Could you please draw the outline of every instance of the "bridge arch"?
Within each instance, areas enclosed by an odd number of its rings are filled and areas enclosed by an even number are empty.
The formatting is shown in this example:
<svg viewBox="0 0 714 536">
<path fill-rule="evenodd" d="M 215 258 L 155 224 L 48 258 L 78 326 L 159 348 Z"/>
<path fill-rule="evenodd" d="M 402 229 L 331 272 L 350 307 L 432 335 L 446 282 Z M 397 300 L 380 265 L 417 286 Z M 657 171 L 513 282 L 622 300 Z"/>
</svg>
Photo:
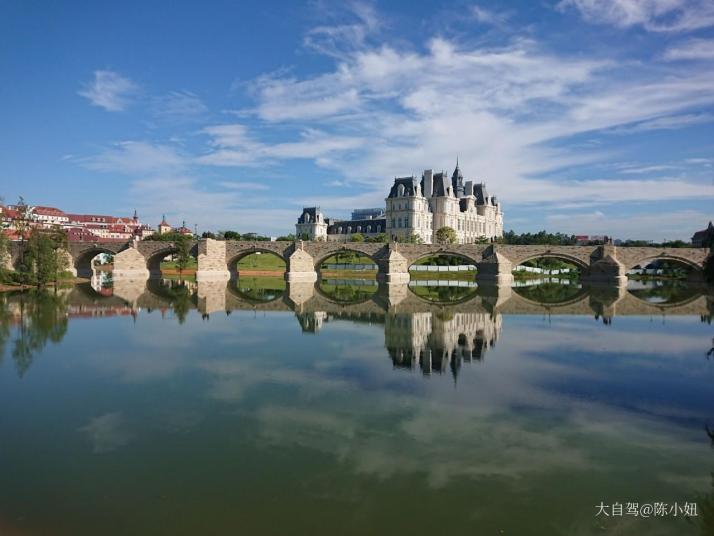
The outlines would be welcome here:
<svg viewBox="0 0 714 536">
<path fill-rule="evenodd" d="M 249 249 L 245 249 L 237 252 L 226 259 L 226 267 L 230 274 L 232 279 L 236 278 L 238 275 L 238 263 L 243 259 L 257 253 L 262 254 L 260 255 L 267 254 L 276 257 L 282 261 L 284 265 L 283 268 L 284 273 L 287 269 L 288 262 L 285 257 L 276 251 L 267 248 L 257 247 L 252 247 Z"/>
<path fill-rule="evenodd" d="M 657 255 L 650 255 L 638 258 L 635 260 L 630 260 L 624 265 L 627 271 L 631 270 L 637 266 L 643 267 L 654 261 L 661 260 L 673 262 L 679 264 L 696 271 L 700 272 L 704 271 L 702 265 L 694 261 L 683 256 L 679 256 L 671 254 L 661 254 Z"/>
<path fill-rule="evenodd" d="M 543 251 L 519 258 L 513 261 L 514 270 L 516 266 L 532 260 L 551 258 L 556 259 L 573 264 L 586 272 L 589 268 L 589 264 L 581 258 L 561 252 Z"/>
<path fill-rule="evenodd" d="M 178 252 L 178 248 L 174 244 L 167 243 L 166 247 L 161 248 L 145 255 L 146 262 L 146 266 L 149 272 L 151 278 L 161 277 L 161 263 L 167 256 L 175 254 Z"/>
<path fill-rule="evenodd" d="M 346 253 L 350 253 L 369 258 L 372 263 L 378 267 L 378 263 L 373 254 L 363 251 L 357 247 L 342 246 L 338 249 L 335 249 L 322 254 L 315 257 L 314 262 L 315 271 L 320 273 L 324 262 L 333 257 Z"/>
<path fill-rule="evenodd" d="M 72 260 L 74 268 L 78 277 L 91 278 L 94 274 L 94 269 L 92 265 L 92 262 L 96 256 L 103 253 L 113 255 L 117 252 L 104 246 L 93 246 L 76 253 L 75 254 Z"/>
<path fill-rule="evenodd" d="M 459 257 L 476 266 L 482 261 L 476 258 L 468 252 L 464 252 L 456 250 L 448 249 L 443 250 L 439 249 L 440 250 L 422 254 L 410 260 L 409 265 L 409 270 L 420 261 L 441 256 L 448 256 Z"/>
</svg>

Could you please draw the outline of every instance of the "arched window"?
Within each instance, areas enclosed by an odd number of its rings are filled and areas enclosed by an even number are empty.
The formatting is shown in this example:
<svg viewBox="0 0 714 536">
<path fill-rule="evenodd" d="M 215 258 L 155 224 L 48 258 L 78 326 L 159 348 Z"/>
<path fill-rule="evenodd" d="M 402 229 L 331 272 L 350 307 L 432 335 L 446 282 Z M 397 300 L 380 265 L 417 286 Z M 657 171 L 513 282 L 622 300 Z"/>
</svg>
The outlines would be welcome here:
<svg viewBox="0 0 714 536">
<path fill-rule="evenodd" d="M 371 225 L 367 225 L 366 230 L 367 233 L 371 233 L 372 231 Z"/>
<path fill-rule="evenodd" d="M 356 231 L 357 233 L 361 233 L 362 229 L 361 226 L 357 226 Z"/>
<path fill-rule="evenodd" d="M 309 223 L 310 221 L 310 217 L 309 213 L 306 212 L 304 216 L 304 219 L 305 223 Z"/>
<path fill-rule="evenodd" d="M 399 197 L 403 197 L 405 193 L 405 189 L 403 184 L 400 184 L 398 188 L 398 195 Z"/>
</svg>

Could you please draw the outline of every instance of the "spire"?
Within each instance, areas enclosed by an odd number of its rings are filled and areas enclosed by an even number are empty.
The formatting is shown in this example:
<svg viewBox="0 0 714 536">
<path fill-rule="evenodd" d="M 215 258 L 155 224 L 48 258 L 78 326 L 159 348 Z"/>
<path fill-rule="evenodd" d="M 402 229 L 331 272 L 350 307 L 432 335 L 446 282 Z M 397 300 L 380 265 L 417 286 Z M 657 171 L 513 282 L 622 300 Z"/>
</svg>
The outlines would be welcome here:
<svg viewBox="0 0 714 536">
<path fill-rule="evenodd" d="M 138 216 L 136 208 L 134 211 L 133 218 L 134 222 L 136 223 L 138 220 Z"/>
</svg>

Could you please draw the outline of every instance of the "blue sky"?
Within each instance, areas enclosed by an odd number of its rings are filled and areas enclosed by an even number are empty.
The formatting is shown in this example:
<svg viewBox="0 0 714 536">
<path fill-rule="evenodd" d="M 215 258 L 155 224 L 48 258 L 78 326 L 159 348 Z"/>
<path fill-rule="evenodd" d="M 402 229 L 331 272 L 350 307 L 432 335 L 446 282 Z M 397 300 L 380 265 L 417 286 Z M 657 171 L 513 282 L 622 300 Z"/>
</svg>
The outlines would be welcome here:
<svg viewBox="0 0 714 536">
<path fill-rule="evenodd" d="M 709 0 L 559 0 L 496 2 L 261 2 L 76 2 L 0 1 L 0 195 L 12 203 L 21 195 L 31 204 L 53 205 L 74 212 L 129 214 L 136 208 L 143 220 L 156 224 L 163 213 L 175 225 L 184 220 L 202 230 L 229 229 L 277 234 L 292 232 L 301 206 L 319 204 L 330 216 L 347 217 L 351 208 L 381 206 L 394 175 L 420 174 L 424 168 L 452 171 L 457 154 L 467 179 L 483 180 L 504 205 L 505 227 L 519 232 L 541 230 L 649 239 L 687 238 L 714 217 L 714 3 Z"/>
</svg>

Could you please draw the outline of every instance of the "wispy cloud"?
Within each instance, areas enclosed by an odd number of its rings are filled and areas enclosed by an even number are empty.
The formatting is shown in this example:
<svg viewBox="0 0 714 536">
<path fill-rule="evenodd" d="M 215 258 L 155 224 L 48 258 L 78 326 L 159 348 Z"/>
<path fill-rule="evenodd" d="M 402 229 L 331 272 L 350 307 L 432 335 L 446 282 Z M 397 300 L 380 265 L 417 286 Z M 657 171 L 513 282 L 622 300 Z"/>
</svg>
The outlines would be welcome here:
<svg viewBox="0 0 714 536">
<path fill-rule="evenodd" d="M 142 175 L 156 173 L 174 173 L 185 168 L 188 164 L 187 159 L 180 154 L 173 146 L 142 141 L 125 141 L 116 143 L 112 146 L 104 149 L 92 156 L 78 159 L 79 163 L 86 168 L 102 172 L 129 175 Z"/>
<path fill-rule="evenodd" d="M 319 53 L 337 58 L 341 58 L 363 47 L 366 43 L 369 36 L 374 34 L 384 25 L 371 2 L 353 1 L 348 3 L 341 9 L 337 9 L 326 2 L 321 5 L 320 11 L 323 17 L 333 18 L 336 23 L 319 25 L 308 31 L 304 39 L 304 46 Z"/>
<path fill-rule="evenodd" d="M 510 17 L 509 13 L 490 10 L 478 5 L 471 6 L 471 12 L 476 21 L 482 24 L 497 26 L 504 26 Z"/>
<path fill-rule="evenodd" d="M 660 117 L 610 129 L 608 132 L 616 134 L 630 134 L 655 130 L 670 130 L 683 128 L 696 125 L 714 122 L 714 114 L 706 113 L 702 113 L 684 114 Z"/>
<path fill-rule="evenodd" d="M 113 71 L 105 70 L 98 70 L 94 72 L 94 80 L 84 84 L 78 94 L 88 99 L 92 105 L 100 107 L 108 111 L 116 112 L 124 110 L 129 105 L 131 97 L 138 92 L 139 86 L 129 79 Z"/>
<path fill-rule="evenodd" d="M 560 10 L 575 8 L 587 22 L 612 25 L 621 28 L 640 26 L 649 31 L 656 32 L 685 32 L 714 26 L 714 4 L 709 0 L 563 0 L 557 5 Z"/>
<path fill-rule="evenodd" d="M 664 59 L 672 61 L 677 60 L 714 60 L 714 39 L 700 39 L 692 39 L 679 43 L 668 48 L 664 54 Z"/>
<path fill-rule="evenodd" d="M 206 120 L 209 114 L 209 110 L 205 103 L 195 94 L 187 91 L 173 91 L 165 95 L 153 98 L 151 113 L 155 120 L 171 124 L 180 124 L 200 122 Z"/>
</svg>

